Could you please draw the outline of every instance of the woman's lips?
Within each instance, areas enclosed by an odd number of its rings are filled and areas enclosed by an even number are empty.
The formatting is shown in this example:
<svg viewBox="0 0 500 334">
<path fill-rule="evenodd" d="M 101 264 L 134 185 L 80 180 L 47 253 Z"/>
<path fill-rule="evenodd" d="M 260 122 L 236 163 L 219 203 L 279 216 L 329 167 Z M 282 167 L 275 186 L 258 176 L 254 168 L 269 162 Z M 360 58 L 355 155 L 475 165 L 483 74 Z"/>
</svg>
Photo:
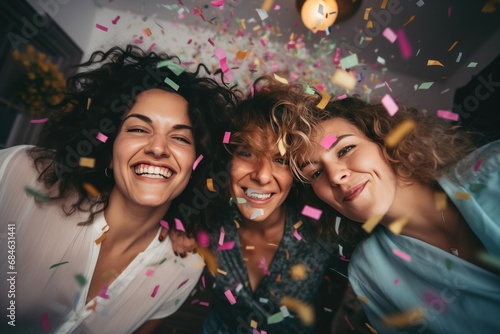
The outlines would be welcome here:
<svg viewBox="0 0 500 334">
<path fill-rule="evenodd" d="M 344 196 L 343 202 L 347 202 L 355 200 L 361 193 L 364 189 L 365 185 L 366 185 L 367 181 L 366 182 L 350 190 L 345 197 Z"/>
</svg>

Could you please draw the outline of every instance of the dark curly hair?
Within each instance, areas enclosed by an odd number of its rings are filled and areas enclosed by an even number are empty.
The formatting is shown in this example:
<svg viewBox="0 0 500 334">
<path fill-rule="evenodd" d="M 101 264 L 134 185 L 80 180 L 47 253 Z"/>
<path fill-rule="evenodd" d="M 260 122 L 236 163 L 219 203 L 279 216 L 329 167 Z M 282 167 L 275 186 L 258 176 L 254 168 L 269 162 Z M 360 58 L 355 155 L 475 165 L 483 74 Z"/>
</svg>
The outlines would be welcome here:
<svg viewBox="0 0 500 334">
<path fill-rule="evenodd" d="M 67 81 L 65 96 L 61 103 L 53 106 L 52 116 L 46 124 L 39 145 L 29 151 L 40 174 L 39 179 L 49 191 L 52 200 L 60 200 L 76 195 L 70 203 L 62 207 L 67 216 L 77 211 L 89 212 L 88 220 L 79 224 L 90 224 L 96 214 L 103 211 L 107 208 L 111 190 L 115 184 L 113 177 L 106 177 L 104 172 L 111 160 L 114 141 L 119 131 L 123 117 L 132 107 L 141 92 L 152 89 L 160 89 L 178 94 L 187 100 L 189 117 L 192 123 L 196 154 L 205 156 L 199 167 L 195 170 L 185 191 L 173 201 L 167 214 L 171 217 L 179 215 L 178 207 L 186 198 L 188 190 L 203 182 L 206 176 L 204 166 L 212 156 L 211 151 L 214 141 L 220 140 L 215 135 L 219 129 L 219 119 L 226 119 L 225 114 L 234 107 L 239 98 L 235 85 L 230 87 L 222 81 L 222 71 L 216 71 L 215 75 L 220 75 L 221 82 L 201 74 L 211 74 L 204 64 L 199 64 L 194 72 L 181 67 L 179 59 L 175 56 L 153 52 L 147 53 L 136 46 L 128 45 L 124 48 L 116 46 L 106 51 L 95 51 L 87 61 L 77 66 L 81 72 L 71 77 Z M 93 158 L 96 162 L 94 168 L 83 167 L 78 164 L 81 157 Z M 89 183 L 98 190 L 100 196 L 93 196 L 84 189 L 84 183 Z M 108 137 L 107 141 L 101 142 L 95 138 L 99 132 Z"/>
<path fill-rule="evenodd" d="M 398 112 L 392 116 L 387 111 L 381 103 L 368 103 L 357 97 L 349 97 L 341 100 L 330 101 L 323 110 L 316 109 L 313 121 L 321 122 L 333 118 L 342 118 L 359 129 L 369 139 L 380 146 L 385 157 L 401 180 L 408 182 L 417 182 L 429 185 L 434 188 L 438 189 L 437 179 L 449 168 L 475 149 L 474 142 L 475 134 L 465 131 L 457 126 L 451 126 L 448 122 L 433 115 L 427 114 L 417 109 L 400 106 Z M 412 131 L 407 135 L 395 146 L 386 146 L 385 139 L 389 133 L 404 121 L 409 119 L 414 120 L 415 126 Z M 352 242 L 366 234 L 360 229 L 360 224 L 349 224 L 342 224 L 343 239 Z M 321 219 L 327 224 L 329 219 L 331 227 L 334 217 L 340 215 L 329 207 L 325 209 Z M 305 186 L 306 195 L 316 204 L 326 207 L 315 195 L 309 187 Z M 300 161 L 303 161 L 307 152 L 306 148 L 301 155 L 294 157 Z M 293 173 L 304 181 L 304 176 L 298 168 Z M 303 145 L 319 144 L 310 142 Z"/>
</svg>

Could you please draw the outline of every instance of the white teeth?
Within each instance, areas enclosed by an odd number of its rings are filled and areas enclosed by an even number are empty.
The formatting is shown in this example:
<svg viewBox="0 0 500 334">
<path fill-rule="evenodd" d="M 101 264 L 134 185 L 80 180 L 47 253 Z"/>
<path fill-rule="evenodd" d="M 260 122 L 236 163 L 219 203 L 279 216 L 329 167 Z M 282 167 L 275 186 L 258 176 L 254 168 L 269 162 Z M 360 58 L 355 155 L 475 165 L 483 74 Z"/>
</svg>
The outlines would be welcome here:
<svg viewBox="0 0 500 334">
<path fill-rule="evenodd" d="M 248 197 L 256 199 L 263 200 L 270 198 L 272 194 L 270 193 L 266 193 L 259 190 L 255 189 L 248 188 L 245 192 L 245 193 Z"/>
<path fill-rule="evenodd" d="M 141 164 L 136 166 L 135 166 L 134 170 L 136 174 L 144 177 L 153 178 L 170 178 L 172 175 L 172 171 L 168 169 L 163 167 L 155 166 Z"/>
</svg>

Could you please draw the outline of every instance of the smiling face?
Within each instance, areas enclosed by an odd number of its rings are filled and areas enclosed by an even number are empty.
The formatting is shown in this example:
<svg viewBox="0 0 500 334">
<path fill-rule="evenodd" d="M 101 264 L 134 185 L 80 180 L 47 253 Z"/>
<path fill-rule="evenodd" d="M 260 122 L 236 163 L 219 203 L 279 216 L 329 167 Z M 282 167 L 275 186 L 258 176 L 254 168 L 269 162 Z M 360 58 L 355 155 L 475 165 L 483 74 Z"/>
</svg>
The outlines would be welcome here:
<svg viewBox="0 0 500 334">
<path fill-rule="evenodd" d="M 116 184 L 112 192 L 115 198 L 121 198 L 122 202 L 126 204 L 150 207 L 164 206 L 168 208 L 170 202 L 182 192 L 188 183 L 195 158 L 195 150 L 191 124 L 188 114 L 188 105 L 186 100 L 177 94 L 156 89 L 140 93 L 135 104 L 125 117 L 113 146 L 113 157 L 110 165 L 112 169 Z"/>
<path fill-rule="evenodd" d="M 329 134 L 338 138 L 328 150 L 318 144 L 316 148 L 308 157 L 309 161 L 301 162 L 302 170 L 312 181 L 311 186 L 318 197 L 351 220 L 363 222 L 375 214 L 386 215 L 394 201 L 398 187 L 397 177 L 391 166 L 385 158 L 380 146 L 370 140 L 355 126 L 341 118 L 333 118 L 322 122 L 319 131 L 310 139 L 318 143 Z"/>
<path fill-rule="evenodd" d="M 288 195 L 293 183 L 293 178 L 288 163 L 285 158 L 280 155 L 278 148 L 270 149 L 267 156 L 257 156 L 252 149 L 244 145 L 239 145 L 234 152 L 231 164 L 230 189 L 231 196 L 236 203 L 238 199 L 243 199 L 247 202 L 237 204 L 239 210 L 243 217 L 246 221 L 265 222 L 274 222 L 281 217 L 283 217 L 284 209 L 284 203 Z M 257 136 L 253 136 L 259 140 L 267 140 Z M 271 139 L 269 139 L 269 147 L 271 147 Z M 266 136 L 267 139 L 273 136 Z"/>
</svg>

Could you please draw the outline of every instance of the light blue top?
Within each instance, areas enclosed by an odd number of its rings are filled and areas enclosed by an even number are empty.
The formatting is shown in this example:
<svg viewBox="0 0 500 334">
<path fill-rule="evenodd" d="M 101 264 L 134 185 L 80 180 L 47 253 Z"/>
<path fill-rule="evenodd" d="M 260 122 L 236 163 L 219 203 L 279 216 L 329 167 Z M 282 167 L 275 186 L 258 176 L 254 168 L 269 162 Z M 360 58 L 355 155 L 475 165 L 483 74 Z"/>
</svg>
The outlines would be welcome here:
<svg viewBox="0 0 500 334">
<path fill-rule="evenodd" d="M 349 279 L 357 295 L 364 297 L 368 300 L 362 303 L 372 326 L 380 333 L 500 333 L 500 276 L 463 260 L 449 253 L 414 238 L 392 234 L 387 228 L 381 226 L 376 228 L 370 237 L 360 245 L 353 255 L 349 270 Z M 500 258 L 500 141 L 496 141 L 480 148 L 458 163 L 447 176 L 440 179 L 439 183 L 459 210 L 467 222 L 486 248 L 490 255 Z M 412 313 L 408 318 L 411 326 L 399 328 L 385 326 L 382 321 L 385 316 L 418 309 L 425 311 L 425 318 L 418 317 L 418 313 Z M 456 192 L 470 193 L 470 199 L 465 200 L 456 199 Z M 411 257 L 410 262 L 395 254 L 394 250 L 403 252 Z"/>
</svg>

